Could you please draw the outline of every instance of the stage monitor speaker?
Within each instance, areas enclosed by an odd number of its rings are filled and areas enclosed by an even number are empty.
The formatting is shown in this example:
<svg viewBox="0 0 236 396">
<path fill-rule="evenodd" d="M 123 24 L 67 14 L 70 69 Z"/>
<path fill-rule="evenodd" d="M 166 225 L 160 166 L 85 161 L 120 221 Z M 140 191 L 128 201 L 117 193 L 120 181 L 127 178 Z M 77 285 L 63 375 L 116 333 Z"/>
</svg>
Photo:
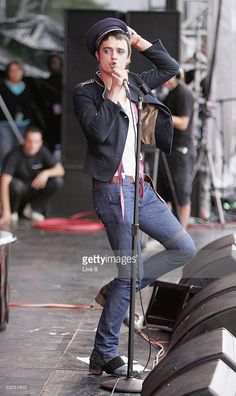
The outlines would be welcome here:
<svg viewBox="0 0 236 396">
<path fill-rule="evenodd" d="M 158 280 L 153 282 L 153 290 L 145 316 L 145 320 L 149 328 L 150 327 L 157 327 L 165 329 L 171 331 L 179 316 L 182 309 L 188 298 L 189 294 L 189 286 L 170 283 L 159 281 Z"/>
<path fill-rule="evenodd" d="M 186 304 L 179 314 L 174 326 L 174 330 L 178 327 L 180 323 L 184 321 L 197 307 L 204 304 L 208 301 L 215 298 L 219 295 L 230 292 L 231 291 L 236 290 L 236 274 L 231 274 L 227 276 L 214 281 L 204 288 L 192 298 L 188 300 Z"/>
<path fill-rule="evenodd" d="M 158 390 L 154 392 L 152 396 L 236 396 L 236 373 L 221 360 L 215 360 L 210 362 L 205 362 L 198 366 L 194 367 L 186 372 L 183 373 L 167 383 Z"/>
<path fill-rule="evenodd" d="M 236 334 L 236 289 L 228 292 L 217 295 L 216 297 L 203 303 L 190 313 L 175 329 L 172 335 L 170 343 L 169 350 L 173 349 L 177 344 L 181 344 L 187 340 L 194 338 L 195 336 L 220 327 L 224 327 L 235 336 Z"/>
<path fill-rule="evenodd" d="M 160 12 L 154 11 L 149 11 L 145 12 L 141 11 L 134 11 L 126 13 L 126 23 L 134 29 L 143 37 L 152 42 L 160 38 L 168 52 L 177 60 L 181 59 L 180 58 L 180 13 L 177 11 Z M 150 70 L 150 62 L 145 57 L 140 55 L 138 51 L 132 50 L 132 71 L 140 73 L 145 70 Z"/>
<path fill-rule="evenodd" d="M 184 266 L 182 278 L 179 283 L 182 284 L 192 284 L 196 285 L 203 286 L 216 279 L 227 275 L 236 272 L 236 242 L 234 234 L 229 234 L 208 244 L 201 249 L 199 251 L 193 259 L 188 264 Z"/>
<path fill-rule="evenodd" d="M 85 41 L 85 34 L 91 25 L 101 19 L 108 17 L 113 17 L 120 18 L 121 14 L 116 11 L 92 10 L 65 10 L 65 54 L 64 67 L 63 114 L 62 149 L 63 163 L 73 165 L 82 168 L 87 147 L 85 139 L 80 126 L 73 111 L 73 88 L 79 83 L 89 79 L 93 78 L 97 69 L 97 60 L 88 52 Z"/>
<path fill-rule="evenodd" d="M 201 253 L 205 252 L 205 253 L 207 256 L 210 251 L 218 250 L 231 245 L 236 244 L 235 234 L 228 234 L 214 240 L 201 248 Z"/>
<path fill-rule="evenodd" d="M 146 314 L 146 320 L 149 326 L 167 327 L 172 330 L 176 325 L 176 320 L 179 324 L 179 318 L 183 316 L 182 310 L 189 312 L 194 303 L 190 303 L 191 299 L 201 291 L 218 279 L 224 278 L 230 274 L 226 280 L 221 280 L 217 286 L 210 289 L 199 297 L 200 302 L 205 298 L 211 298 L 211 293 L 216 294 L 222 292 L 221 283 L 226 290 L 226 284 L 228 284 L 228 289 L 234 286 L 230 276 L 235 280 L 236 266 L 235 241 L 235 234 L 230 234 L 212 242 L 200 249 L 191 262 L 184 267 L 183 271 L 184 275 L 178 284 L 170 283 L 157 280 L 153 282 L 153 291 Z"/>
<path fill-rule="evenodd" d="M 165 356 L 144 380 L 142 390 L 142 396 L 150 396 L 168 381 L 171 381 L 175 378 L 183 373 L 204 362 L 208 362 L 217 359 L 221 360 L 234 371 L 236 372 L 236 338 L 224 328 L 219 328 L 198 336 L 177 347 Z"/>
</svg>

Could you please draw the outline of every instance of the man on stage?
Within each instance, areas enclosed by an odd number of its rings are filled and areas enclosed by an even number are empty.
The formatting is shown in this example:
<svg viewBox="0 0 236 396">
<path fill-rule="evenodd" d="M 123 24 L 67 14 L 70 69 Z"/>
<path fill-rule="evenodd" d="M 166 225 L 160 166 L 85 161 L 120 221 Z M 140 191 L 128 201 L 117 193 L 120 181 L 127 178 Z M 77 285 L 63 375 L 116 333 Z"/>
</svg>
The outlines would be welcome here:
<svg viewBox="0 0 236 396">
<path fill-rule="evenodd" d="M 84 169 L 92 178 L 94 206 L 99 217 L 104 223 L 111 247 L 116 256 L 132 256 L 132 232 L 134 197 L 137 104 L 140 84 L 146 83 L 149 91 L 144 97 L 144 104 L 151 104 L 156 110 L 156 117 L 153 130 L 149 131 L 152 139 L 160 148 L 160 139 L 164 140 L 163 147 L 170 145 L 168 138 L 173 131 L 170 111 L 152 94 L 151 90 L 161 85 L 178 72 L 178 64 L 167 52 L 159 40 L 152 44 L 140 36 L 119 19 L 107 18 L 93 25 L 86 34 L 87 46 L 91 54 L 98 59 L 99 69 L 94 78 L 76 86 L 74 92 L 74 109 L 87 140 L 88 146 Z M 195 255 L 195 247 L 191 238 L 172 214 L 163 200 L 155 191 L 147 177 L 140 173 L 139 224 L 141 229 L 162 244 L 167 249 L 156 255 L 156 260 L 144 266 L 138 256 L 136 289 L 139 290 L 161 275 L 188 262 Z M 100 375 L 104 372 L 117 375 L 127 375 L 127 366 L 118 355 L 118 348 L 120 329 L 130 302 L 130 289 L 131 263 L 125 265 L 117 264 L 118 275 L 107 287 L 106 302 L 98 324 L 93 351 L 90 357 L 90 372 Z M 135 48 L 156 66 L 152 69 L 139 75 L 129 72 L 127 68 L 131 59 L 131 47 Z M 127 84 L 129 88 L 129 95 L 127 95 Z"/>
</svg>

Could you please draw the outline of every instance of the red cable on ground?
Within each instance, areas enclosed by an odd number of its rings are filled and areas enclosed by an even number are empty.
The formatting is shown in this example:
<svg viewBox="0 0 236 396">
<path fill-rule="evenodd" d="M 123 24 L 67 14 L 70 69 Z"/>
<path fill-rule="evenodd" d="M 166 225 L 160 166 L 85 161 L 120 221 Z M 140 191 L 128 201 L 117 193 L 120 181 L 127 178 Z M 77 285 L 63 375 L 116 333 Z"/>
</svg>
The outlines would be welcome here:
<svg viewBox="0 0 236 396">
<path fill-rule="evenodd" d="M 86 212 L 81 212 L 74 215 L 69 218 L 49 218 L 39 222 L 34 223 L 34 227 L 48 231 L 61 232 L 65 231 L 74 232 L 81 232 L 81 233 L 98 231 L 103 229 L 105 227 L 100 220 L 90 219 L 84 217 L 91 216 L 95 216 L 95 211 L 88 211 Z"/>
<path fill-rule="evenodd" d="M 217 228 L 221 228 L 222 226 L 222 224 L 220 223 L 202 223 L 200 224 L 189 224 L 187 228 L 188 231 L 197 230 L 203 230 Z M 234 221 L 226 221 L 223 226 L 227 227 L 227 226 L 231 227 L 236 225 L 236 222 Z"/>
<path fill-rule="evenodd" d="M 10 304 L 9 302 L 9 307 L 14 307 L 21 308 L 25 307 L 28 308 L 44 308 L 63 309 L 73 309 L 84 310 L 91 309 L 100 310 L 102 309 L 100 305 L 98 304 L 64 304 L 44 303 L 26 303 L 22 302 L 22 303 L 11 302 Z"/>
</svg>

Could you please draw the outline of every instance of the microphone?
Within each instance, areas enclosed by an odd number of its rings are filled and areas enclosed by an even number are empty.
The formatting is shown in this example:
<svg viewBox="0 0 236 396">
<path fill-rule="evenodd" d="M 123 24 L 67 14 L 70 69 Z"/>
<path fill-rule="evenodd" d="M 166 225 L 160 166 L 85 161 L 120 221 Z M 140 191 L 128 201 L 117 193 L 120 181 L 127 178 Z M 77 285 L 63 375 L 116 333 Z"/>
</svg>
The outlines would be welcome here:
<svg viewBox="0 0 236 396">
<path fill-rule="evenodd" d="M 130 92 L 129 90 L 128 81 L 127 79 L 123 79 L 122 84 L 124 87 L 127 95 L 128 97 Z M 111 67 L 114 69 L 120 66 L 118 65 L 120 64 L 115 64 Z M 118 77 L 112 73 L 112 75 L 113 77 L 118 79 L 120 80 L 122 79 Z"/>
<path fill-rule="evenodd" d="M 119 77 L 112 73 L 112 77 L 113 77 L 121 82 L 123 83 L 121 84 L 125 87 L 124 88 L 128 90 L 129 89 L 128 85 L 128 81 L 125 79 L 121 79 L 123 78 Z"/>
</svg>

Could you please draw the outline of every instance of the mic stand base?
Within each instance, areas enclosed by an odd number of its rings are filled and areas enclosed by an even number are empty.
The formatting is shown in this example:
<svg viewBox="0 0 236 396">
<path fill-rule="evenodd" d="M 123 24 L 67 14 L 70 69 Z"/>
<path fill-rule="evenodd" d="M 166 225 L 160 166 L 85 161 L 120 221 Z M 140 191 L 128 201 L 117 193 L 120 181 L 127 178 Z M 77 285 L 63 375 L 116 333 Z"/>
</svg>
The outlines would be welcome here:
<svg viewBox="0 0 236 396">
<path fill-rule="evenodd" d="M 141 393 L 143 380 L 138 378 L 130 377 L 117 378 L 113 378 L 106 382 L 102 383 L 101 387 L 102 389 L 111 391 L 114 390 L 114 392 L 128 393 L 139 394 Z"/>
</svg>

